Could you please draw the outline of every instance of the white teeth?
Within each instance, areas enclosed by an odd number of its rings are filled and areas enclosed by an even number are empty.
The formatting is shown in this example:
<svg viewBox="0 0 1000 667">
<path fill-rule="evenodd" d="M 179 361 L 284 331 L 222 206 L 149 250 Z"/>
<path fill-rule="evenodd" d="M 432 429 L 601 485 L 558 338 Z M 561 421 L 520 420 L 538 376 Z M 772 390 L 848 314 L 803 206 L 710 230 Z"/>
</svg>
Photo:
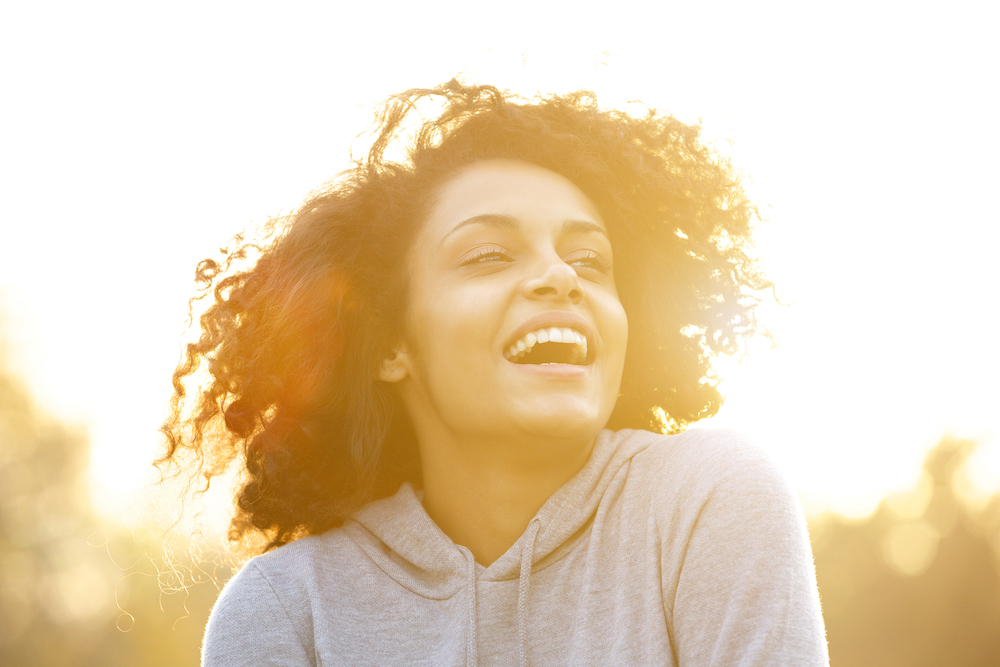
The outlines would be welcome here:
<svg viewBox="0 0 1000 667">
<path fill-rule="evenodd" d="M 568 327 L 549 327 L 530 332 L 514 343 L 505 351 L 504 356 L 511 361 L 522 358 L 538 343 L 559 343 L 575 345 L 575 363 L 583 363 L 587 358 L 588 342 L 586 336 Z"/>
</svg>

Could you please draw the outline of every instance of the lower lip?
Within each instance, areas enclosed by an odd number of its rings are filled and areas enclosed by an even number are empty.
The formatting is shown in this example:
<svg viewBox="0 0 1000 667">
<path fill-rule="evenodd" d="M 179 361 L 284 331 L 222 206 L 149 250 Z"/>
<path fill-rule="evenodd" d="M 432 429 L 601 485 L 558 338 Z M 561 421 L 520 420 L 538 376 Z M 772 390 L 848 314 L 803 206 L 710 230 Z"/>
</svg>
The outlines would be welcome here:
<svg viewBox="0 0 1000 667">
<path fill-rule="evenodd" d="M 589 374 L 590 366 L 567 364 L 551 364 L 547 365 L 533 364 L 518 364 L 507 361 L 519 371 L 541 378 L 569 380 L 582 378 Z"/>
</svg>

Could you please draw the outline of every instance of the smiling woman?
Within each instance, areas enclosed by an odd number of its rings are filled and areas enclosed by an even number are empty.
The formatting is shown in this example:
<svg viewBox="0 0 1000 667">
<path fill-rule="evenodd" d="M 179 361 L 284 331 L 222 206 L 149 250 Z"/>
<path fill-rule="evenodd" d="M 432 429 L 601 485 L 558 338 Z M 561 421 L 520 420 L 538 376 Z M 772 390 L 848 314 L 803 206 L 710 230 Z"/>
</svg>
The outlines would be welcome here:
<svg viewBox="0 0 1000 667">
<path fill-rule="evenodd" d="M 653 112 L 639 118 L 599 108 L 587 93 L 526 102 L 487 88 L 452 82 L 435 90 L 412 90 L 389 100 L 371 154 L 281 223 L 251 269 L 229 270 L 249 249 L 238 245 L 222 263 L 205 259 L 197 276 L 214 300 L 201 318 L 202 334 L 173 376 L 176 390 L 163 463 L 195 460 L 190 473 L 211 478 L 235 463 L 244 469 L 230 539 L 261 550 L 224 589 L 206 631 L 205 665 L 434 664 L 604 664 L 826 664 L 825 642 L 804 522 L 795 497 L 763 455 L 731 433 L 680 432 L 686 424 L 715 412 L 721 401 L 708 369 L 713 356 L 735 352 L 755 330 L 755 292 L 767 286 L 746 253 L 752 209 L 730 170 L 698 141 L 698 129 Z M 444 101 L 439 117 L 423 123 L 402 164 L 384 158 L 408 112 L 428 97 Z M 185 383 L 205 366 L 212 378 L 190 398 Z"/>
</svg>

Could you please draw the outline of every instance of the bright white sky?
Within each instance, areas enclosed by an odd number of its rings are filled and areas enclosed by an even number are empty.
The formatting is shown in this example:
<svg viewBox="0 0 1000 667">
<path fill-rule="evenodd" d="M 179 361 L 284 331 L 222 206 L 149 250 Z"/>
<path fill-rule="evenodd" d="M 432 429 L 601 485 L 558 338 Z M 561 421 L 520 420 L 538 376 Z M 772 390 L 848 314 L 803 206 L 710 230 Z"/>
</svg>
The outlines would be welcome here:
<svg viewBox="0 0 1000 667">
<path fill-rule="evenodd" d="M 0 18 L 0 319 L 9 361 L 48 411 L 86 427 L 91 435 L 94 500 L 107 513 L 119 514 L 155 451 L 196 264 L 246 225 L 294 208 L 307 192 L 345 167 L 353 138 L 369 127 L 373 106 L 394 91 L 441 82 L 457 74 L 529 94 L 591 88 L 606 107 L 639 99 L 690 122 L 702 119 L 706 135 L 746 173 L 767 221 L 759 229 L 759 253 L 790 307 L 767 311 L 779 343 L 729 372 L 728 402 L 717 422 L 744 430 L 773 453 L 800 490 L 810 509 L 862 514 L 883 494 L 915 483 L 924 453 L 946 432 L 985 442 L 969 470 L 975 489 L 991 490 L 1000 478 L 1000 349 L 997 338 L 999 216 L 995 201 L 999 172 L 997 9 L 993 3 L 714 3 L 625 1 L 592 6 L 545 3 L 313 3 L 113 2 L 10 3 Z"/>
</svg>

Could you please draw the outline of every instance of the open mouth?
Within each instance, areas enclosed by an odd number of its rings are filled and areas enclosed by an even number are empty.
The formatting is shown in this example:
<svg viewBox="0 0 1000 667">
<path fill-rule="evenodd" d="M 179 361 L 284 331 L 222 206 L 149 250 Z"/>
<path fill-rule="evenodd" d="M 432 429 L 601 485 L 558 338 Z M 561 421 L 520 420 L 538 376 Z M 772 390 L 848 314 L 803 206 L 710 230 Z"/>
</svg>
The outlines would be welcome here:
<svg viewBox="0 0 1000 667">
<path fill-rule="evenodd" d="M 546 327 L 527 333 L 509 346 L 504 355 L 507 360 L 519 364 L 547 365 L 554 364 L 587 365 L 593 360 L 588 358 L 588 343 L 585 335 L 571 328 L 565 327 Z"/>
</svg>

